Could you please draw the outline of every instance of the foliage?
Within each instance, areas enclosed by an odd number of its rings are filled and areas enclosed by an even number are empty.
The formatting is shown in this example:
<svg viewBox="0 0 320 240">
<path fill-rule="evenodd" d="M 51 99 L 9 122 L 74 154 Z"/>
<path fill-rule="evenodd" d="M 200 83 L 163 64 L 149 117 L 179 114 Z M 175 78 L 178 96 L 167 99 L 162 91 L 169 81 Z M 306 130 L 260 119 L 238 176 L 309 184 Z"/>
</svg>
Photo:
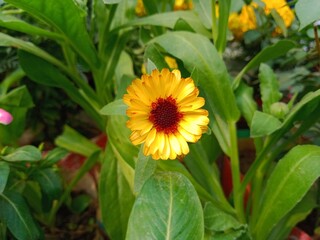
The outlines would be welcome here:
<svg viewBox="0 0 320 240">
<path fill-rule="evenodd" d="M 183 6 L 176 5 L 178 1 L 161 1 L 151 0 L 139 1 L 137 6 L 144 8 L 139 17 L 135 15 L 137 1 L 131 0 L 114 1 L 102 0 L 80 1 L 66 0 L 46 1 L 6 0 L 0 10 L 0 26 L 7 31 L 0 32 L 0 46 L 6 49 L 18 48 L 19 68 L 5 77 L 1 84 L 0 107 L 12 113 L 14 120 L 9 126 L 0 126 L 0 144 L 15 146 L 25 128 L 25 118 L 29 109 L 40 104 L 33 99 L 21 80 L 24 76 L 37 84 L 64 91 L 67 97 L 86 112 L 97 128 L 108 135 L 108 145 L 102 150 L 75 129 L 65 125 L 62 133 L 55 141 L 55 145 L 72 152 L 80 154 L 86 159 L 69 185 L 64 189 L 56 165 L 65 152 L 58 147 L 43 158 L 39 148 L 29 145 L 15 148 L 3 147 L 0 159 L 0 233 L 6 236 L 6 228 L 16 239 L 44 239 L 40 226 L 54 227 L 59 209 L 66 203 L 74 186 L 96 163 L 101 164 L 98 195 L 102 226 L 110 239 L 282 239 L 287 237 L 292 229 L 315 208 L 317 199 L 311 190 L 320 173 L 319 164 L 320 150 L 317 139 L 309 131 L 319 128 L 320 110 L 319 76 L 317 72 L 320 49 L 315 49 L 320 40 L 316 37 L 317 29 L 312 23 L 320 17 L 313 11 L 319 3 L 299 0 L 294 7 L 298 17 L 289 26 L 279 11 L 266 11 L 260 0 L 252 10 L 257 22 L 255 28 L 244 31 L 242 40 L 233 35 L 230 25 L 230 14 L 241 10 L 245 3 L 233 1 L 203 1 L 185 1 Z M 145 71 L 149 74 L 153 68 L 169 68 L 168 56 L 174 59 L 183 77 L 192 77 L 206 101 L 205 108 L 209 111 L 210 129 L 197 143 L 191 145 L 188 155 L 172 161 L 155 161 L 130 142 L 130 131 L 126 126 L 127 116 L 122 97 L 131 81 Z M 238 147 L 237 125 L 244 121 L 254 145 L 254 160 L 246 172 L 239 171 L 242 160 Z M 221 181 L 222 170 L 219 165 L 221 155 L 230 160 L 231 168 L 232 193 L 228 196 Z M 306 144 L 298 144 L 303 136 L 312 136 Z M 314 31 L 314 36 L 310 36 L 310 29 Z"/>
</svg>

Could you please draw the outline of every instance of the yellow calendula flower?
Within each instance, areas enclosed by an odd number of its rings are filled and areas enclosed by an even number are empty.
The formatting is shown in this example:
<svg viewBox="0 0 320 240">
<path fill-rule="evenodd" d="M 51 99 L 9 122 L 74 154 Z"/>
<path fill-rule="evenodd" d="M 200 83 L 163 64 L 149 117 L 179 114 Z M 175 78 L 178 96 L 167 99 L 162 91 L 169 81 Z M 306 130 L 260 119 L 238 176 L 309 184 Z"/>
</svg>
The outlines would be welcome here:
<svg viewBox="0 0 320 240">
<path fill-rule="evenodd" d="M 127 94 L 124 95 L 123 100 L 128 107 L 127 112 L 128 117 L 127 126 L 132 131 L 130 139 L 135 146 L 144 143 L 143 151 L 146 156 L 151 155 L 154 160 L 162 159 L 164 160 L 171 159 L 175 159 L 180 156 L 184 156 L 190 151 L 187 142 L 197 142 L 207 130 L 207 126 L 209 122 L 207 110 L 201 108 L 205 103 L 204 98 L 198 97 L 199 91 L 191 78 L 182 78 L 179 70 L 174 70 L 171 72 L 167 69 L 162 69 L 160 73 L 158 70 L 153 70 L 151 75 L 143 74 L 141 79 L 135 79 L 127 89 Z"/>
</svg>

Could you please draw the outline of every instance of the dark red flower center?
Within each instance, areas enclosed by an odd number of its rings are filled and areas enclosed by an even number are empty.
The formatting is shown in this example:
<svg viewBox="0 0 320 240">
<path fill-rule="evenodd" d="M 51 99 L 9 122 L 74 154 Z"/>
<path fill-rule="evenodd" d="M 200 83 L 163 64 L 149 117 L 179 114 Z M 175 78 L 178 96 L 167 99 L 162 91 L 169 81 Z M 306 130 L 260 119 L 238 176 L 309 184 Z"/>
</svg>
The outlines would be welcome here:
<svg viewBox="0 0 320 240">
<path fill-rule="evenodd" d="M 183 118 L 183 114 L 178 111 L 178 106 L 177 108 L 176 100 L 170 96 L 167 98 L 159 98 L 154 102 L 151 104 L 152 109 L 150 113 L 149 120 L 153 123 L 155 127 L 158 132 L 165 132 L 166 134 L 171 133 L 173 133 L 177 131 L 179 121 Z"/>
</svg>

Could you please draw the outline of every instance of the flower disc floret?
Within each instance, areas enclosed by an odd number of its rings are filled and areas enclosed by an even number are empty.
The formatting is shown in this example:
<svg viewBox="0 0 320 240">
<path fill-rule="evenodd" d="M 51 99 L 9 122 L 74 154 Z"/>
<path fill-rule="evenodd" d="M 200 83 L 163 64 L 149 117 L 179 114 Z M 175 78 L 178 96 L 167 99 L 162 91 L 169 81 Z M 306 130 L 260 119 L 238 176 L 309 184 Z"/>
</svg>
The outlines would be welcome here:
<svg viewBox="0 0 320 240">
<path fill-rule="evenodd" d="M 146 156 L 150 155 L 155 159 L 175 159 L 179 156 L 185 155 L 190 151 L 187 142 L 197 142 L 201 137 L 203 133 L 207 131 L 207 126 L 209 122 L 208 113 L 205 109 L 200 109 L 205 103 L 204 98 L 198 97 L 199 91 L 194 84 L 194 81 L 190 78 L 181 78 L 181 74 L 179 70 L 173 70 L 171 73 L 168 69 L 164 69 L 160 72 L 154 69 L 150 75 L 144 73 L 140 79 L 135 79 L 127 89 L 127 94 L 124 95 L 123 100 L 128 105 L 127 114 L 129 118 L 127 122 L 127 127 L 131 129 L 130 141 L 136 145 L 144 143 L 143 151 Z"/>
</svg>

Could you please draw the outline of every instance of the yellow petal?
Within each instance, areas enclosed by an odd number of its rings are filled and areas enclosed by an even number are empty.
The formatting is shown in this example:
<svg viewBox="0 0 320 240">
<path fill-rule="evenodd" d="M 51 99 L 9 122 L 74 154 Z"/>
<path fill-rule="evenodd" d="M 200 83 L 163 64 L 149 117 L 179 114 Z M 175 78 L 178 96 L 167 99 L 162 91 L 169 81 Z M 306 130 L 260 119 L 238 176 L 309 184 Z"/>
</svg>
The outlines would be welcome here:
<svg viewBox="0 0 320 240">
<path fill-rule="evenodd" d="M 168 138 L 170 143 L 171 148 L 177 155 L 181 155 L 182 152 L 181 151 L 180 145 L 178 140 L 174 134 L 170 134 L 169 136 L 168 134 Z"/>
</svg>

